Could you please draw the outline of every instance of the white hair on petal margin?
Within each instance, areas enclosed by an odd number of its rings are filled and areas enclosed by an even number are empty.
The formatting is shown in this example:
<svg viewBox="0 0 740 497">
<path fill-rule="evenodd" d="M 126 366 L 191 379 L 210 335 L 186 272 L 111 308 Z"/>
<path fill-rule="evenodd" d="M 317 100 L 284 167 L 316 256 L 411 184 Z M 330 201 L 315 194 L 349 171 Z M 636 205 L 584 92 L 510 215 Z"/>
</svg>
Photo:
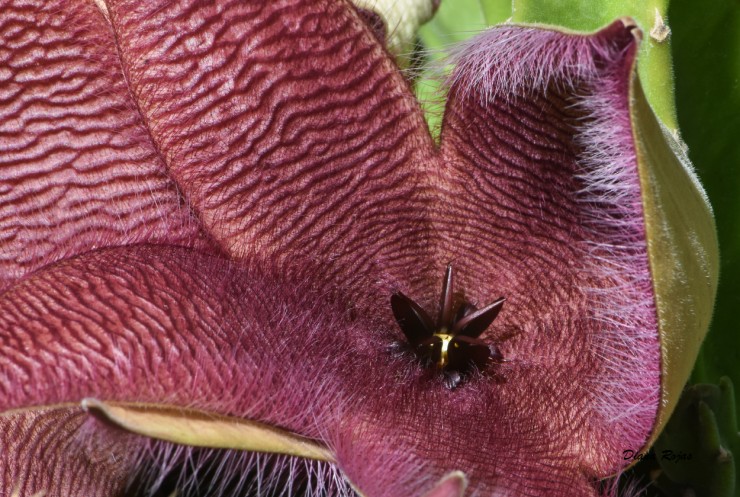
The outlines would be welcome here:
<svg viewBox="0 0 740 497">
<path fill-rule="evenodd" d="M 451 57 L 456 67 L 447 86 L 457 86 L 463 94 L 478 94 L 482 104 L 499 99 L 507 101 L 513 96 L 544 91 L 552 81 L 552 74 L 563 78 L 562 83 L 571 87 L 596 73 L 594 59 L 590 55 L 591 39 L 585 36 L 575 37 L 565 42 L 561 33 L 539 29 L 510 26 L 490 30 L 461 44 L 453 50 Z"/>
<path fill-rule="evenodd" d="M 139 454 L 141 462 L 138 466 L 144 470 L 129 485 L 129 491 L 140 492 L 136 495 L 148 496 L 174 488 L 178 495 L 217 495 L 221 497 L 261 496 L 340 497 L 352 497 L 356 495 L 348 482 L 336 465 L 328 462 L 311 460 L 290 456 L 231 450 L 203 449 L 150 440 Z"/>
<path fill-rule="evenodd" d="M 576 126 L 574 139 L 581 151 L 577 161 L 582 188 L 575 195 L 582 208 L 580 213 L 589 234 L 580 244 L 583 251 L 583 271 L 595 276 L 599 284 L 582 290 L 590 302 L 591 318 L 599 323 L 593 345 L 601 359 L 601 370 L 587 379 L 587 390 L 592 398 L 592 412 L 619 437 L 634 440 L 645 427 L 653 425 L 660 396 L 659 368 L 645 369 L 643 362 L 647 356 L 653 366 L 661 361 L 657 332 L 657 313 L 648 258 L 642 198 L 625 75 L 625 48 L 623 44 L 581 35 L 565 36 L 561 33 L 525 27 L 503 26 L 482 34 L 465 43 L 454 52 L 453 60 L 458 66 L 446 84 L 460 93 L 460 99 L 477 99 L 483 107 L 493 100 L 510 102 L 512 98 L 565 90 L 574 95 L 574 106 L 583 114 Z"/>
</svg>

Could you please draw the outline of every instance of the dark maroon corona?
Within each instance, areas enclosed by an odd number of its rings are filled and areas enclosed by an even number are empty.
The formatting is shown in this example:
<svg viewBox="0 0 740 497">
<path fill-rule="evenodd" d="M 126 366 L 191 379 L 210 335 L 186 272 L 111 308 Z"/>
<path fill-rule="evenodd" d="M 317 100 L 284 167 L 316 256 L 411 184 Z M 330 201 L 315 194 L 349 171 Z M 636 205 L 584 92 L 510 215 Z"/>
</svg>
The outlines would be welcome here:
<svg viewBox="0 0 740 497">
<path fill-rule="evenodd" d="M 394 315 L 409 343 L 417 353 L 424 364 L 436 367 L 457 377 L 473 366 L 483 368 L 488 360 L 501 361 L 501 356 L 496 346 L 487 344 L 479 337 L 490 325 L 500 312 L 505 299 L 501 297 L 495 301 L 479 309 L 469 302 L 463 301 L 456 306 L 453 296 L 453 267 L 448 264 L 443 284 L 439 317 L 436 324 L 418 304 L 401 292 L 397 292 L 391 296 L 391 304 Z"/>
</svg>

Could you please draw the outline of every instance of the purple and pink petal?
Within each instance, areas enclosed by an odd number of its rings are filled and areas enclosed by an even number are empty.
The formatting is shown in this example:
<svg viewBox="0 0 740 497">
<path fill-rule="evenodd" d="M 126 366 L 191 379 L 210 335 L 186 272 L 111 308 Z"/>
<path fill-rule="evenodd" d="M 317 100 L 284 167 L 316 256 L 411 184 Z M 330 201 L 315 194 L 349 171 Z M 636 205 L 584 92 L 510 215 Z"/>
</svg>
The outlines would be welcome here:
<svg viewBox="0 0 740 497">
<path fill-rule="evenodd" d="M 623 469 L 622 450 L 642 448 L 653 429 L 660 393 L 660 351 L 629 105 L 637 38 L 632 25 L 621 20 L 588 37 L 510 25 L 481 34 L 461 50 L 450 85 L 440 147 L 434 145 L 408 84 L 358 13 L 341 1 L 108 2 L 106 18 L 91 2 L 67 0 L 62 4 L 4 1 L 0 6 L 0 59 L 6 63 L 0 101 L 0 221 L 3 291 L 0 311 L 0 495 L 116 496 L 147 466 L 187 450 L 134 435 L 84 412 L 82 399 L 182 408 L 259 421 L 319 442 L 333 453 L 335 468 L 366 496 L 461 495 L 596 496 L 599 480 Z M 410 352 L 391 309 L 391 295 L 401 291 L 432 317 L 439 312 L 439 279 L 448 262 L 455 267 L 459 297 L 480 308 L 504 295 L 507 304 L 480 339 L 497 347 L 503 358 L 476 369 L 454 390 Z M 232 474 L 250 462 L 229 451 Z"/>
</svg>

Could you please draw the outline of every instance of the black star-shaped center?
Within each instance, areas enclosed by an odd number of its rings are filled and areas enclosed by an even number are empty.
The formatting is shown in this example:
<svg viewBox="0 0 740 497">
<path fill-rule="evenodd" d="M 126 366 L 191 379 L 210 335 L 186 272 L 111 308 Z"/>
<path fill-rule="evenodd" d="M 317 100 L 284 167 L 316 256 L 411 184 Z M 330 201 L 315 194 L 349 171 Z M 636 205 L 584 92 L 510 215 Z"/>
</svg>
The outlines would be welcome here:
<svg viewBox="0 0 740 497">
<path fill-rule="evenodd" d="M 483 341 L 479 337 L 491 324 L 501 311 L 505 298 L 501 297 L 489 304 L 479 309 L 470 302 L 464 301 L 456 303 L 453 294 L 453 271 L 451 263 L 447 268 L 443 284 L 439 316 L 436 325 L 425 310 L 410 298 L 398 291 L 391 296 L 391 305 L 395 318 L 411 346 L 425 365 L 442 370 L 453 378 L 452 386 L 456 386 L 460 380 L 460 375 L 466 373 L 474 366 L 482 369 L 489 359 L 498 362 L 503 359 L 496 346 Z"/>
</svg>

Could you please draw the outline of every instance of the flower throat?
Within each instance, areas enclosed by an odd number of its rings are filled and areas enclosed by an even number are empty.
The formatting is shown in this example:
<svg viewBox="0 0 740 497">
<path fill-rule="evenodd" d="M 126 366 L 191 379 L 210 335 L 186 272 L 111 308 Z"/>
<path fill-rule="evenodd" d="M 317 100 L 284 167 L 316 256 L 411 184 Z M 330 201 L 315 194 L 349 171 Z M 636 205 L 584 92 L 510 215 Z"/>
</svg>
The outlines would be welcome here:
<svg viewBox="0 0 740 497">
<path fill-rule="evenodd" d="M 401 292 L 394 293 L 391 297 L 391 305 L 393 313 L 403 333 L 423 364 L 444 371 L 452 381 L 451 387 L 456 387 L 462 376 L 474 367 L 482 369 L 489 359 L 499 363 L 503 358 L 495 345 L 484 342 L 479 337 L 491 324 L 501 311 L 505 298 L 501 297 L 489 304 L 479 309 L 470 302 L 464 301 L 456 305 L 453 296 L 454 275 L 451 263 L 447 266 L 442 289 L 439 317 L 435 323 L 421 306 Z"/>
</svg>

